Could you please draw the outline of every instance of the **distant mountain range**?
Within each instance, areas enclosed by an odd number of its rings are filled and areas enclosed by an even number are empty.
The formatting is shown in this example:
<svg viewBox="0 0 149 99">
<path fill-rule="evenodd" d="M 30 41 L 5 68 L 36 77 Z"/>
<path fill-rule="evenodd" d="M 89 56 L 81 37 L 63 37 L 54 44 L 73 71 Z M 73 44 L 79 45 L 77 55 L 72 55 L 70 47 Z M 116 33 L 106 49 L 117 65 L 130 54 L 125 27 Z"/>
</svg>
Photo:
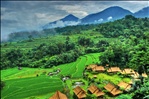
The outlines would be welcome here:
<svg viewBox="0 0 149 99">
<path fill-rule="evenodd" d="M 125 9 L 118 6 L 112 6 L 114 7 L 110 7 L 100 12 L 92 14 L 90 14 L 87 16 L 81 19 L 80 19 L 75 16 L 71 14 L 70 14 L 63 18 L 53 22 L 51 22 L 43 26 L 42 28 L 45 29 L 60 27 L 70 26 L 75 25 L 90 24 L 104 23 L 105 22 L 112 21 L 123 18 L 127 15 L 132 15 L 139 18 L 149 17 L 149 7 L 146 7 L 134 13 L 130 12 L 130 11 Z"/>
<path fill-rule="evenodd" d="M 43 29 L 51 28 L 62 27 L 73 25 L 76 25 L 80 23 L 79 19 L 80 21 L 80 19 L 75 16 L 71 14 L 70 14 L 65 17 L 56 21 L 52 22 L 49 23 L 44 26 L 43 25 Z"/>
</svg>

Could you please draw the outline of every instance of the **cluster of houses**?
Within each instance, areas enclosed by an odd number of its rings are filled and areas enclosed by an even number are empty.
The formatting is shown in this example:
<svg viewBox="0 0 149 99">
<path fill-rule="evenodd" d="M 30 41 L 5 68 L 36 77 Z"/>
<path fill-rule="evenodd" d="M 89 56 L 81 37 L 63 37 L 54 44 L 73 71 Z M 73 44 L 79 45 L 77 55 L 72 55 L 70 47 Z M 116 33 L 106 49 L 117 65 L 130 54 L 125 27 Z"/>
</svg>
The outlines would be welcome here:
<svg viewBox="0 0 149 99">
<path fill-rule="evenodd" d="M 118 73 L 118 72 L 125 75 L 129 75 L 133 77 L 134 79 L 138 79 L 140 75 L 138 75 L 140 74 L 132 69 L 128 68 L 126 68 L 122 70 L 118 67 L 109 67 L 107 64 L 106 67 L 102 66 L 94 65 L 90 65 L 86 67 L 86 70 L 96 72 L 105 72 L 105 71 L 109 73 Z M 93 94 L 97 97 L 98 97 L 102 98 L 105 94 L 105 92 L 104 92 L 100 89 L 94 84 L 92 84 L 88 87 L 87 91 L 89 92 L 87 92 L 79 86 L 76 86 L 73 90 L 73 91 L 75 95 L 78 99 L 83 99 L 87 97 L 87 94 Z M 104 89 L 108 91 L 107 92 L 114 96 L 115 96 L 122 93 L 123 91 L 127 92 L 128 91 L 132 88 L 132 82 L 127 83 L 123 81 L 122 81 L 116 85 L 113 84 L 109 82 L 104 86 Z M 50 98 L 48 99 L 68 99 L 67 96 L 59 91 L 58 91 Z M 144 77 L 148 77 L 149 76 L 145 73 L 141 73 L 143 74 L 140 76 Z M 97 77 L 96 74 L 95 76 Z"/>
<path fill-rule="evenodd" d="M 105 72 L 105 71 L 109 73 L 118 73 L 118 72 L 125 75 L 129 75 L 135 78 L 139 78 L 140 75 L 138 75 L 140 74 L 132 69 L 128 68 L 126 68 L 122 70 L 118 67 L 114 66 L 116 67 L 109 67 L 109 65 L 106 65 L 106 67 L 102 66 L 99 66 L 94 64 L 92 65 L 88 65 L 90 66 L 86 67 L 86 70 L 96 72 Z M 143 77 L 148 77 L 146 73 L 142 73 L 141 77 L 142 76 Z"/>
<path fill-rule="evenodd" d="M 93 84 L 92 83 L 88 89 L 88 91 L 90 94 L 94 94 L 96 97 L 100 97 L 100 98 L 104 96 L 106 94 L 104 92 L 95 85 Z M 114 96 L 118 95 L 119 94 L 123 92 L 117 88 L 118 87 L 110 83 L 109 83 L 105 86 L 103 87 Z M 87 92 L 79 86 L 78 86 L 74 88 L 73 91 L 75 95 L 76 95 L 78 99 L 83 99 L 87 97 Z M 68 99 L 67 96 L 59 91 L 57 91 L 53 96 L 48 99 Z M 124 90 L 126 90 L 132 87 L 131 86 L 131 85 L 124 82 L 121 82 L 117 85 L 124 88 Z"/>
</svg>

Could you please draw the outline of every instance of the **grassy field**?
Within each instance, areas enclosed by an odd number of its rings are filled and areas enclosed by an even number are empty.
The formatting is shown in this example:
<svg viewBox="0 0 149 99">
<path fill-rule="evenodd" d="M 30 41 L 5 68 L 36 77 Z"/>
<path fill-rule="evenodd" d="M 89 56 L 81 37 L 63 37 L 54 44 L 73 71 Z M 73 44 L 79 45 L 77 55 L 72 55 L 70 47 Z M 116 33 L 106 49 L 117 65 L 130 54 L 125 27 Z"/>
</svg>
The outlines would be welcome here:
<svg viewBox="0 0 149 99">
<path fill-rule="evenodd" d="M 99 62 L 98 58 L 100 54 L 101 53 L 95 53 L 93 54 L 88 54 L 80 57 L 74 62 L 66 64 L 63 64 L 49 69 L 35 68 L 22 68 L 22 70 L 18 70 L 18 68 L 13 68 L 5 70 L 1 70 L 1 78 L 5 83 L 6 87 L 2 90 L 2 99 L 21 99 L 25 98 L 30 99 L 49 99 L 47 98 L 54 94 L 54 92 L 58 90 L 62 91 L 64 87 L 64 85 L 62 81 L 60 79 L 60 75 L 71 75 L 73 80 L 74 78 L 76 79 L 84 77 L 82 76 L 85 66 L 94 63 Z M 58 69 L 59 67 L 61 70 L 62 71 L 58 74 L 53 76 L 47 76 L 48 72 L 53 72 L 53 71 Z M 37 76 L 38 74 L 38 78 Z"/>
<path fill-rule="evenodd" d="M 63 82 L 57 77 L 53 77 L 53 78 L 46 76 L 37 76 L 39 77 L 34 77 L 19 79 L 6 80 L 5 82 L 6 87 L 4 87 L 3 91 L 2 89 L 2 94 L 1 92 L 2 98 L 0 99 L 22 99 L 24 98 L 38 95 L 38 97 L 42 96 L 42 95 L 54 92 L 58 90 L 62 91 L 63 89 Z"/>
</svg>

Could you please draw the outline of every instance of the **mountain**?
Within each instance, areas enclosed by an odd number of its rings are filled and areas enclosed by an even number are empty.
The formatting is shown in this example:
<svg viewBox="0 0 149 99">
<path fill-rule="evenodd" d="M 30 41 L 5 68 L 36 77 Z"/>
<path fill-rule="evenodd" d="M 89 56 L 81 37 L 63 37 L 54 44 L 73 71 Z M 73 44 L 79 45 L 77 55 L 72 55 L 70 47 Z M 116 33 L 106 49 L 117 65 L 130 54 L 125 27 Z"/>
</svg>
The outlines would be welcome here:
<svg viewBox="0 0 149 99">
<path fill-rule="evenodd" d="M 146 7 L 134 13 L 134 16 L 137 17 L 141 18 L 148 17 L 149 17 L 149 6 L 147 7 Z"/>
<path fill-rule="evenodd" d="M 149 17 L 149 7 L 146 7 L 142 9 L 135 13 L 130 12 L 130 11 L 125 9 L 118 6 L 114 6 L 110 7 L 100 12 L 92 14 L 90 14 L 87 16 L 81 19 L 80 19 L 75 16 L 71 14 L 70 14 L 67 16 L 59 20 L 52 22 L 49 23 L 42 27 L 44 29 L 54 28 L 58 27 L 62 27 L 75 25 L 92 24 L 103 23 L 105 22 L 112 21 L 123 18 L 127 15 L 132 15 L 136 17 L 144 18 L 145 17 Z"/>
<path fill-rule="evenodd" d="M 130 11 L 117 6 L 112 6 L 114 7 L 110 7 L 98 13 L 88 15 L 88 16 L 85 17 L 80 21 L 85 24 L 92 23 L 100 23 L 104 22 L 111 21 L 118 19 L 120 19 L 126 16 L 127 15 L 132 15 L 132 13 Z"/>
<path fill-rule="evenodd" d="M 51 22 L 47 24 L 42 27 L 44 29 L 52 28 L 61 27 L 69 26 L 76 25 L 79 23 L 79 18 L 78 18 L 75 16 L 71 14 L 70 14 L 65 17 L 56 21 L 52 22 Z"/>
</svg>

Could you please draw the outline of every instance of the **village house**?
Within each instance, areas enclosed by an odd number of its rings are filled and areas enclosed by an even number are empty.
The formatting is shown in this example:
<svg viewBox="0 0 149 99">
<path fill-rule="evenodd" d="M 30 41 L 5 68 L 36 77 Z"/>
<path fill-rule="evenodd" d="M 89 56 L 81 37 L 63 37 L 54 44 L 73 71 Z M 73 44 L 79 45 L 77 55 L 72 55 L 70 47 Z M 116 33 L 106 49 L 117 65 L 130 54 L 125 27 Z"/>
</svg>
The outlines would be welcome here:
<svg viewBox="0 0 149 99">
<path fill-rule="evenodd" d="M 59 91 L 57 91 L 53 96 L 48 99 L 68 99 L 67 96 Z"/>
<path fill-rule="evenodd" d="M 133 69 L 127 68 L 121 71 L 123 72 L 120 73 L 124 74 L 129 75 L 134 75 L 135 71 Z"/>
<path fill-rule="evenodd" d="M 120 68 L 118 67 L 111 67 L 106 71 L 109 73 L 114 73 L 121 72 Z"/>
<path fill-rule="evenodd" d="M 106 93 L 102 92 L 98 87 L 96 87 L 93 83 L 88 89 L 91 93 L 96 95 L 96 97 L 99 97 L 104 95 Z"/>
<path fill-rule="evenodd" d="M 78 98 L 80 99 L 84 99 L 86 96 L 86 92 L 79 86 L 77 86 L 77 87 L 73 89 L 73 91 Z"/>
<path fill-rule="evenodd" d="M 125 91 L 129 91 L 131 88 L 131 84 L 121 81 L 118 85 L 119 87 L 124 89 Z"/>
<path fill-rule="evenodd" d="M 142 77 L 147 78 L 149 76 L 145 73 L 142 73 Z"/>
<path fill-rule="evenodd" d="M 118 95 L 118 94 L 122 93 L 122 91 L 118 89 L 117 88 L 117 87 L 110 83 L 109 83 L 105 86 L 103 87 L 108 91 L 114 96 Z"/>
<path fill-rule="evenodd" d="M 96 67 L 92 68 L 92 71 L 99 72 L 104 72 L 105 70 L 106 69 L 102 66 L 94 66 Z"/>
</svg>

